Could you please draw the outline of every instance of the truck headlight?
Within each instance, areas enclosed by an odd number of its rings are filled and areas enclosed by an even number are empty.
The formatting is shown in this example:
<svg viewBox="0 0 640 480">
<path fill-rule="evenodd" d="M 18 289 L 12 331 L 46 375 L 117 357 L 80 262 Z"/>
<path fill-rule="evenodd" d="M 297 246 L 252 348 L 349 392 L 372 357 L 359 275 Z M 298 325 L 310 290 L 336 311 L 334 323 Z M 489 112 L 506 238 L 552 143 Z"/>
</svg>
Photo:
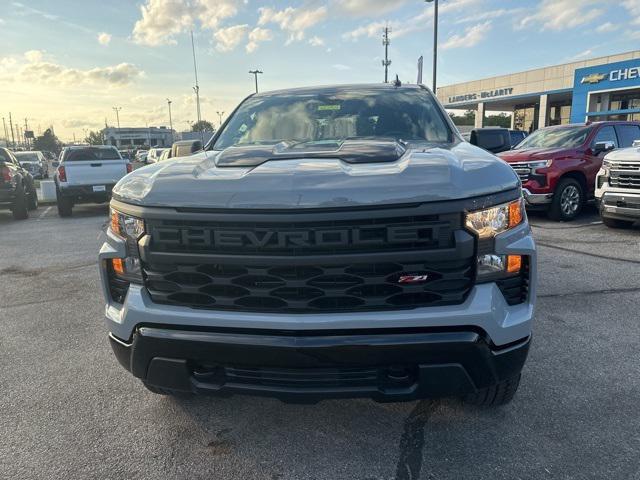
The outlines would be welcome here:
<svg viewBox="0 0 640 480">
<path fill-rule="evenodd" d="M 505 255 L 487 254 L 477 256 L 477 277 L 479 282 L 494 280 L 517 274 L 521 271 L 523 263 L 523 257 L 520 255 Z"/>
<path fill-rule="evenodd" d="M 145 225 L 143 220 L 136 217 L 125 214 L 114 209 L 110 209 L 110 229 L 113 233 L 126 241 L 126 246 L 127 256 L 124 258 L 117 258 L 111 259 L 111 267 L 114 273 L 120 278 L 129 282 L 142 283 L 142 276 L 138 246 L 138 241 L 145 231 Z"/>
<path fill-rule="evenodd" d="M 524 205 L 524 200 L 522 197 L 511 202 L 486 209 L 468 213 L 466 214 L 465 223 L 466 227 L 478 235 L 480 239 L 490 238 L 516 227 L 525 221 L 526 215 Z"/>
<path fill-rule="evenodd" d="M 553 160 L 549 159 L 551 160 L 544 160 L 528 162 L 527 164 L 531 170 L 531 174 L 536 174 L 538 169 L 547 168 L 551 166 L 553 162 Z"/>
</svg>

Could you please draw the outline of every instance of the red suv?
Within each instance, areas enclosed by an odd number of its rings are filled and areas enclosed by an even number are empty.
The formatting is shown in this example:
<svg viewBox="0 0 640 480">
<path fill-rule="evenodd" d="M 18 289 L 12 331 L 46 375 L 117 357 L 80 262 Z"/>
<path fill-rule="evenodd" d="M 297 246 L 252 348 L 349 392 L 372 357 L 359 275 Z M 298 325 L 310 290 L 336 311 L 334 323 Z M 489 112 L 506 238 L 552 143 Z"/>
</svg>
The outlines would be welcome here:
<svg viewBox="0 0 640 480">
<path fill-rule="evenodd" d="M 501 153 L 497 155 L 510 164 L 520 177 L 527 206 L 546 208 L 551 219 L 567 221 L 574 219 L 580 212 L 586 201 L 594 197 L 596 175 L 601 166 L 603 157 L 607 152 L 619 147 L 631 147 L 634 140 L 640 139 L 640 122 L 604 121 L 584 124 L 573 124 L 543 128 L 532 133 L 512 150 Z"/>
</svg>

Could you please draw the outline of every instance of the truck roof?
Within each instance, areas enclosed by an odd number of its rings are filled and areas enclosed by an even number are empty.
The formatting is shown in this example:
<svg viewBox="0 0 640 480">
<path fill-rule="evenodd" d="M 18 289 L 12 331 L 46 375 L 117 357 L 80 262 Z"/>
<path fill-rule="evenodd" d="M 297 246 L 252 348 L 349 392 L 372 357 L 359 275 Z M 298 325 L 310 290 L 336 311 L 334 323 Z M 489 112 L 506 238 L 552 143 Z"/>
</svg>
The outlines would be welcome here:
<svg viewBox="0 0 640 480">
<path fill-rule="evenodd" d="M 429 90 L 425 86 L 414 84 L 404 84 L 400 86 L 396 86 L 392 83 L 375 83 L 371 84 L 354 84 L 332 85 L 301 87 L 268 91 L 255 94 L 252 96 L 259 97 L 264 97 L 287 94 L 303 94 L 307 93 L 331 95 L 340 92 L 365 90 L 370 91 L 385 91 L 401 89 L 418 90 Z"/>
</svg>

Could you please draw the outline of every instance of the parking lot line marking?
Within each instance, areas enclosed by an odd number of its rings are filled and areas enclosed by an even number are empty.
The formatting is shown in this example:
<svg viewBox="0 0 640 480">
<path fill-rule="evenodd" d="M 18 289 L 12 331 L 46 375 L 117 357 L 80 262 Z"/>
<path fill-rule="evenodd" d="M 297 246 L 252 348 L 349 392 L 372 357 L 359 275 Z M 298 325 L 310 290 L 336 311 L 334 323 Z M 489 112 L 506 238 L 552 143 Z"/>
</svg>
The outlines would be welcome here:
<svg viewBox="0 0 640 480">
<path fill-rule="evenodd" d="M 36 221 L 39 221 L 43 219 L 48 213 L 52 208 L 51 206 L 49 207 L 47 207 L 40 215 Z"/>
</svg>

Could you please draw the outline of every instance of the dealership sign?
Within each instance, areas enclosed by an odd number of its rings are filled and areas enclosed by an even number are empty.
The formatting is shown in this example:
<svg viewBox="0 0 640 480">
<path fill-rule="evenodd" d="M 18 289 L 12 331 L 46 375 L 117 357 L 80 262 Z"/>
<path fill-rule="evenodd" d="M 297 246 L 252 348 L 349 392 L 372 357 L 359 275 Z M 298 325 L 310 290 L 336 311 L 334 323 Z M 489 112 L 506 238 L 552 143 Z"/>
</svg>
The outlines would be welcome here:
<svg viewBox="0 0 640 480">
<path fill-rule="evenodd" d="M 596 84 L 606 79 L 612 82 L 627 80 L 640 79 L 640 67 L 630 67 L 628 68 L 616 69 L 612 70 L 606 74 L 598 73 L 594 73 L 584 76 L 581 80 L 580 84 Z"/>
<path fill-rule="evenodd" d="M 478 93 L 467 94 L 463 95 L 451 96 L 448 99 L 448 103 L 453 103 L 466 102 L 505 96 L 511 95 L 514 89 L 515 88 L 509 87 L 510 88 L 505 88 L 487 91 L 483 91 Z"/>
</svg>

